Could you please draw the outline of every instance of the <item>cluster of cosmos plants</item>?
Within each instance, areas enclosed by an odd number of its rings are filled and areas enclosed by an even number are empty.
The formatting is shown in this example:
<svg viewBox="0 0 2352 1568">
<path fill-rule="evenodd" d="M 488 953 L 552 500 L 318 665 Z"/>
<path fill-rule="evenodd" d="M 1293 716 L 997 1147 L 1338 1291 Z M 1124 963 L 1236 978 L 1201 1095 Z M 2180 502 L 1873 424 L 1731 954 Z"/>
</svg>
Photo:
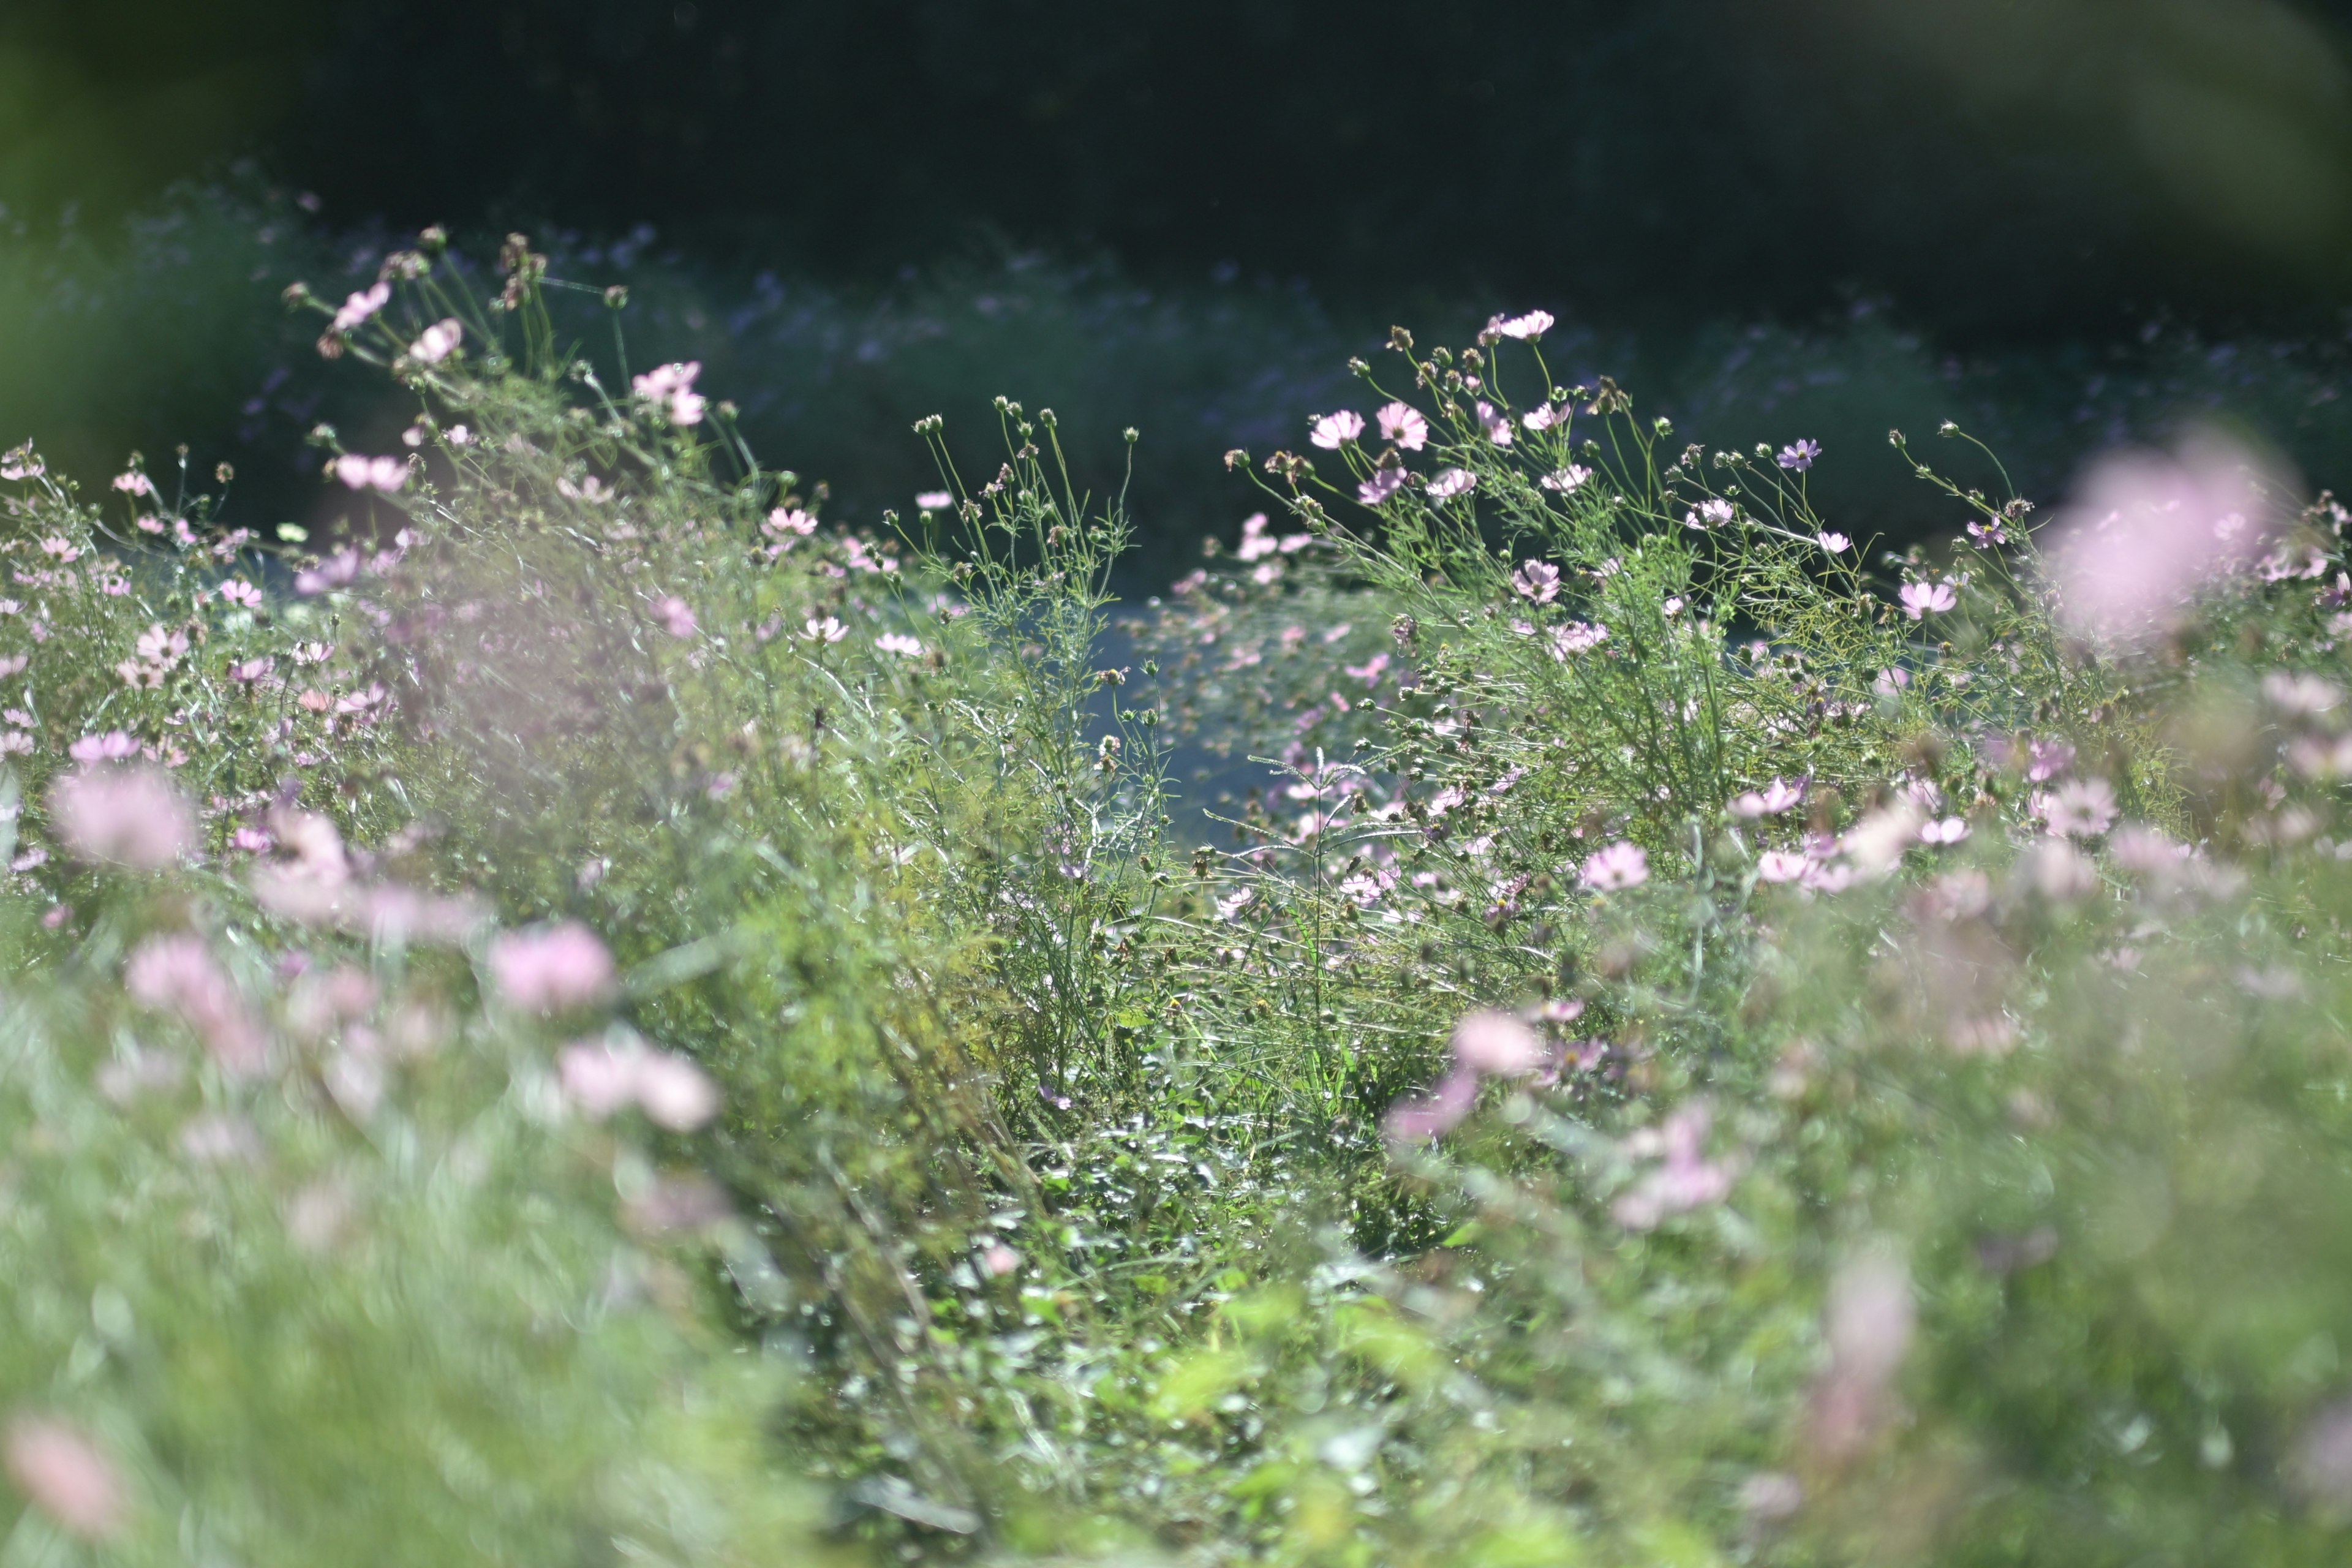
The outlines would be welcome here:
<svg viewBox="0 0 2352 1568">
<path fill-rule="evenodd" d="M 927 419 L 938 484 L 866 532 L 823 521 L 824 487 L 760 466 L 694 363 L 651 366 L 612 386 L 562 343 L 544 258 L 509 239 L 497 297 L 474 298 L 432 232 L 324 317 L 321 353 L 392 384 L 405 408 L 371 440 L 315 431 L 337 531 L 257 537 L 185 459 L 81 492 L 27 447 L 6 456 L 0 679 L 11 1005 L 1 1016 L 0 1436 L 11 1562 L 1725 1563 L 2333 1563 L 2352 1519 L 2351 1184 L 2334 1152 L 2352 1119 L 2341 972 L 2352 894 L 2344 512 L 2217 432 L 2107 462 L 2045 523 L 1957 430 L 1952 479 L 1892 437 L 1950 539 L 1891 555 L 1814 514 L 1810 440 L 1741 452 L 1681 446 L 1614 385 L 1554 386 L 1537 312 L 1449 351 L 1395 332 L 1355 407 L 1308 419 L 1304 452 L 1232 453 L 1267 504 L 1164 599 L 1111 618 L 1123 511 L 1075 492 L 1051 413 L 999 401 L 1003 451 L 980 470 Z M 1222 755 L 1244 799 L 1188 796 L 1186 769 Z"/>
</svg>

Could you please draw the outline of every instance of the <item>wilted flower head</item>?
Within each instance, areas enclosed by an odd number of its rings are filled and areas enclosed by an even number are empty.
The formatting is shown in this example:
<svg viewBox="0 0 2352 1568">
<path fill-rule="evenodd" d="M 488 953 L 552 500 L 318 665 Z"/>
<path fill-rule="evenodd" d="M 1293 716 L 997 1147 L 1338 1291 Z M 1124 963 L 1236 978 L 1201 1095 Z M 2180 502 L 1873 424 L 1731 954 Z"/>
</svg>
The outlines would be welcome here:
<svg viewBox="0 0 2352 1568">
<path fill-rule="evenodd" d="M 1401 401 L 1392 401 L 1377 411 L 1375 417 L 1382 438 L 1405 450 L 1420 450 L 1425 446 L 1428 433 L 1427 421 L 1419 411 Z"/>
<path fill-rule="evenodd" d="M 2277 498 L 2290 489 L 2284 474 L 2254 451 L 2213 430 L 2192 433 L 2170 455 L 2142 450 L 2112 455 L 2092 471 L 2057 522 L 2048 561 L 2063 619 L 2076 634 L 2126 643 L 2139 637 L 2216 580 L 2257 560 L 2281 519 Z"/>
<path fill-rule="evenodd" d="M 145 767 L 121 769 L 87 765 L 61 776 L 52 787 L 48 804 L 58 836 L 74 854 L 85 860 L 153 871 L 173 864 L 194 849 L 198 842 L 197 825 L 188 803 L 162 771 Z"/>
<path fill-rule="evenodd" d="M 616 976 L 611 953 L 592 931 L 575 921 L 499 935 L 491 943 L 488 959 L 499 992 L 509 1005 L 527 1012 L 553 1012 L 599 1002 L 611 992 Z"/>
<path fill-rule="evenodd" d="M 1309 441 L 1318 447 L 1336 450 L 1345 443 L 1357 439 L 1365 429 L 1365 422 L 1360 415 L 1349 409 L 1313 417 Z"/>
<path fill-rule="evenodd" d="M 1645 850 L 1627 841 L 1619 841 L 1599 851 L 1585 861 L 1579 877 L 1585 886 L 1602 891 L 1621 890 L 1640 886 L 1647 880 L 1650 875 Z"/>
<path fill-rule="evenodd" d="M 125 1485 L 116 1466 L 93 1439 L 79 1428 L 50 1417 L 19 1416 L 9 1423 L 5 1447 L 5 1468 L 11 1480 L 25 1498 L 67 1533 L 89 1542 L 106 1542 L 120 1535 L 127 1523 L 129 1507 Z"/>
</svg>

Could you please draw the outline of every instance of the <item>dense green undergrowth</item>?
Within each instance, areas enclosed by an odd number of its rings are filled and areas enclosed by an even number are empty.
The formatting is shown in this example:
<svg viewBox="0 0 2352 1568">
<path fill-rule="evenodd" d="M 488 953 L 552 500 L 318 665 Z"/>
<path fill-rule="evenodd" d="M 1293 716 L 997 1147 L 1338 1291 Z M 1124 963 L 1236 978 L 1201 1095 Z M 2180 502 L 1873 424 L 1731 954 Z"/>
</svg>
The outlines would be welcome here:
<svg viewBox="0 0 2352 1568">
<path fill-rule="evenodd" d="M 1895 457 L 1965 533 L 1890 554 L 1816 510 L 1814 446 L 1693 447 L 1612 384 L 1559 385 L 1539 312 L 1428 351 L 1402 331 L 1297 450 L 1233 451 L 1266 510 L 1102 654 L 1126 508 L 1072 484 L 1055 415 L 1003 400 L 986 466 L 924 418 L 936 476 L 878 530 L 827 523 L 815 486 L 756 463 L 714 373 L 692 362 L 597 369 L 549 310 L 548 259 L 513 240 L 484 300 L 427 237 L 320 314 L 335 374 L 389 378 L 410 421 L 378 442 L 314 432 L 343 527 L 255 538 L 185 463 L 77 489 L 27 447 L 6 457 L 0 749 L 8 761 L 5 1054 L 0 1452 L 19 1513 L 0 1561 L 730 1563 L 931 1560 L 1551 1564 L 2332 1563 L 2352 1512 L 2352 1400 L 2336 1337 L 2347 1306 L 2345 975 L 2343 513 L 2216 434 L 2110 464 L 2048 525 L 1955 430 L 1948 479 L 1898 433 Z M 1262 782 L 1204 844 L 1179 833 L 1175 759 L 1199 746 L 1255 761 Z"/>
</svg>

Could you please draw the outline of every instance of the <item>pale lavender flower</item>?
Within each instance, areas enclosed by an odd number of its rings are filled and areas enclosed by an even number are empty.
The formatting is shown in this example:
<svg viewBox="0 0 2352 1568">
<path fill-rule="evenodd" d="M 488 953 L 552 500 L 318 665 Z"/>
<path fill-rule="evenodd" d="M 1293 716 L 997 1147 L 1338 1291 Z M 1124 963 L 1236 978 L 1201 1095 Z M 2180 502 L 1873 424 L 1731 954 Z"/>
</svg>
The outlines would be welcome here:
<svg viewBox="0 0 2352 1568">
<path fill-rule="evenodd" d="M 1703 1150 L 1711 1126 L 1711 1111 L 1701 1102 L 1677 1108 L 1659 1129 L 1638 1131 L 1626 1141 L 1627 1152 L 1637 1155 L 1662 1153 L 1664 1159 L 1612 1205 L 1612 1215 L 1629 1230 L 1652 1230 L 1666 1218 L 1724 1200 L 1732 1189 L 1734 1173 L 1727 1165 L 1706 1160 Z"/>
<path fill-rule="evenodd" d="M 257 1072 L 266 1064 L 268 1040 L 231 981 L 201 938 L 184 932 L 150 937 L 132 952 L 125 971 L 125 990 L 141 1005 L 176 1014 L 203 1037 L 209 1052 L 226 1071 L 241 1075 Z"/>
<path fill-rule="evenodd" d="M 383 310 L 392 298 L 389 283 L 379 281 L 366 289 L 352 293 L 333 316 L 330 331 L 336 333 L 352 331 Z"/>
<path fill-rule="evenodd" d="M 1360 415 L 1349 409 L 1335 413 L 1313 416 L 1309 441 L 1318 447 L 1333 450 L 1361 437 L 1366 423 Z"/>
<path fill-rule="evenodd" d="M 1684 522 L 1686 528 L 1696 531 L 1727 524 L 1732 521 L 1736 514 L 1734 503 L 1723 498 L 1712 498 L 1687 512 Z"/>
<path fill-rule="evenodd" d="M 702 367 L 698 362 L 670 363 L 633 379 L 632 388 L 635 397 L 665 413 L 672 424 L 681 427 L 692 426 L 702 421 L 708 401 L 691 389 Z"/>
<path fill-rule="evenodd" d="M 1423 449 L 1426 443 L 1428 433 L 1427 421 L 1421 413 L 1403 402 L 1392 401 L 1377 411 L 1375 417 L 1382 438 L 1391 442 L 1403 450 L 1415 451 Z"/>
<path fill-rule="evenodd" d="M 762 525 L 763 531 L 777 536 L 786 535 L 805 536 L 814 533 L 819 520 L 803 509 L 780 507 L 772 510 Z"/>
<path fill-rule="evenodd" d="M 1580 879 L 1584 886 L 1601 891 L 1622 890 L 1637 887 L 1647 881 L 1650 874 L 1645 850 L 1629 842 L 1621 840 L 1599 851 L 1585 861 L 1580 872 Z"/>
<path fill-rule="evenodd" d="M 614 984 L 615 973 L 611 952 L 591 930 L 575 921 L 500 935 L 491 942 L 488 961 L 499 992 L 506 1001 L 520 1010 L 545 1013 L 583 1005 L 604 999 Z"/>
<path fill-rule="evenodd" d="M 1377 508 L 1384 504 L 1404 487 L 1408 477 L 1406 471 L 1399 467 L 1381 467 L 1359 485 L 1357 493 L 1360 502 L 1367 507 Z"/>
<path fill-rule="evenodd" d="M 1801 439 L 1782 448 L 1776 460 L 1782 468 L 1801 472 L 1807 470 L 1821 455 L 1822 447 L 1818 442 L 1808 439 Z"/>
<path fill-rule="evenodd" d="M 1550 603 L 1559 592 L 1560 572 L 1557 566 L 1541 561 L 1525 561 L 1511 580 L 1517 594 L 1538 605 Z"/>
<path fill-rule="evenodd" d="M 804 624 L 803 637 L 807 640 L 828 644 L 839 643 L 847 637 L 847 627 L 836 617 L 828 616 L 823 618 L 808 617 Z"/>
<path fill-rule="evenodd" d="M 1957 595 L 1949 583 L 1906 583 L 1899 590 L 1899 597 L 1905 614 L 1915 621 L 1920 620 L 1926 613 L 1943 613 L 1953 609 L 1957 604 Z"/>
</svg>

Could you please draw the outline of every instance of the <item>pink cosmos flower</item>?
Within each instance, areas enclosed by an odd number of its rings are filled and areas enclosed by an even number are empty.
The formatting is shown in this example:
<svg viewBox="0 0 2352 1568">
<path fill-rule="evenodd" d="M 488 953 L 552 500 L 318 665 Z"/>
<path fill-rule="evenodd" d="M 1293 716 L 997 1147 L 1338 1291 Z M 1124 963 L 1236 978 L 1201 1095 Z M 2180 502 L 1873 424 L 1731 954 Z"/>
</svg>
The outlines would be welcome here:
<svg viewBox="0 0 2352 1568">
<path fill-rule="evenodd" d="M 492 942 L 488 958 L 499 992 L 510 1005 L 523 1011 L 547 1013 L 591 1005 L 609 995 L 616 978 L 610 950 L 585 926 L 574 921 L 555 925 L 501 934 Z"/>
<path fill-rule="evenodd" d="M 685 639 L 693 637 L 698 630 L 698 625 L 693 611 L 685 600 L 676 595 L 667 595 L 656 601 L 652 606 L 653 614 L 663 622 L 666 630 L 675 638 Z"/>
<path fill-rule="evenodd" d="M 821 619 L 811 617 L 804 622 L 804 639 L 827 644 L 835 644 L 845 639 L 847 635 L 847 627 L 836 617 L 828 616 Z"/>
<path fill-rule="evenodd" d="M 408 476 L 407 464 L 394 457 L 369 457 L 359 454 L 345 454 L 337 458 L 333 465 L 334 476 L 352 490 L 372 489 L 385 493 L 392 493 L 403 488 Z"/>
<path fill-rule="evenodd" d="M 1809 469 L 1822 449 L 1818 442 L 1808 439 L 1801 439 L 1781 449 L 1777 459 L 1779 466 L 1785 469 L 1801 472 Z"/>
<path fill-rule="evenodd" d="M 2342 700 L 2342 690 L 2318 676 L 2274 670 L 2265 675 L 2261 688 L 2266 702 L 2289 718 L 2303 718 L 2328 711 Z"/>
<path fill-rule="evenodd" d="M 1908 1352 L 1916 1328 L 1916 1310 L 1908 1270 L 1889 1258 L 1873 1255 L 1848 1261 L 1832 1281 L 1823 1314 L 1823 1337 L 1830 1351 L 1830 1364 L 1815 1387 L 1809 1414 L 1809 1437 L 1814 1449 L 1832 1465 L 1852 1460 L 1890 1417 L 1894 1380 Z"/>
<path fill-rule="evenodd" d="M 719 1089 L 702 1070 L 686 1058 L 666 1052 L 649 1050 L 633 1038 L 619 1042 L 581 1042 L 566 1047 L 558 1058 L 559 1077 L 564 1094 L 592 1120 L 603 1120 L 634 1102 L 657 1125 L 673 1131 L 689 1132 L 708 1123 L 720 1109 Z"/>
<path fill-rule="evenodd" d="M 196 847 L 197 826 L 188 804 L 162 772 L 149 767 L 109 768 L 87 764 L 58 778 L 49 795 L 52 823 L 67 847 L 84 860 L 152 871 L 173 865 Z"/>
<path fill-rule="evenodd" d="M 1359 485 L 1357 493 L 1360 503 L 1371 508 L 1377 508 L 1384 504 L 1404 487 L 1409 475 L 1400 467 L 1390 466 L 1381 468 Z"/>
<path fill-rule="evenodd" d="M 411 347 L 411 357 L 422 363 L 432 364 L 441 363 L 458 349 L 462 343 L 464 333 L 463 322 L 455 318 L 448 318 L 425 328 Z"/>
<path fill-rule="evenodd" d="M 1476 475 L 1463 468 L 1454 468 L 1444 471 L 1429 481 L 1427 492 L 1433 500 L 1445 500 L 1466 493 L 1475 488 L 1477 482 Z"/>
<path fill-rule="evenodd" d="M 1000 1242 L 989 1247 L 982 1257 L 983 1266 L 992 1276 L 1002 1278 L 1013 1272 L 1021 1266 L 1021 1257 L 1017 1252 Z"/>
<path fill-rule="evenodd" d="M 1475 404 L 1476 417 L 1491 441 L 1498 447 L 1509 447 L 1513 443 L 1514 432 L 1507 415 L 1501 413 L 1491 405 L 1482 400 Z"/>
<path fill-rule="evenodd" d="M 258 609 L 262 603 L 262 596 L 258 589 L 248 581 L 238 577 L 223 584 L 220 589 L 221 597 L 231 605 L 250 609 Z"/>
<path fill-rule="evenodd" d="M 68 749 L 68 756 L 76 762 L 85 763 L 127 760 L 137 756 L 140 752 L 139 743 L 124 731 L 117 730 L 99 734 L 87 735 L 73 742 Z"/>
<path fill-rule="evenodd" d="M 1604 625 L 1570 622 L 1553 629 L 1551 636 L 1551 653 L 1555 659 L 1564 661 L 1574 655 L 1591 650 L 1608 641 L 1609 630 Z"/>
<path fill-rule="evenodd" d="M 26 1499 L 67 1533 L 87 1542 L 104 1542 L 121 1536 L 129 1521 L 127 1488 L 116 1466 L 94 1440 L 79 1429 L 54 1418 L 23 1415 L 10 1421 L 4 1447 L 7 1475 Z"/>
<path fill-rule="evenodd" d="M 903 634 L 890 633 L 876 637 L 876 647 L 881 651 L 907 658 L 920 658 L 925 651 L 923 644 L 917 638 Z"/>
<path fill-rule="evenodd" d="M 1749 791 L 1738 795 L 1730 803 L 1729 809 L 1734 816 L 1749 819 L 1779 815 L 1790 809 L 1801 801 L 1804 792 L 1803 782 L 1793 784 L 1776 775 L 1762 791 Z"/>
<path fill-rule="evenodd" d="M 1570 465 L 1538 480 L 1541 488 L 1565 494 L 1580 489 L 1591 476 L 1591 470 L 1580 465 Z"/>
<path fill-rule="evenodd" d="M 2216 581 L 2244 569 L 2258 559 L 2284 516 L 2275 498 L 2293 489 L 2287 476 L 2273 463 L 2224 435 L 2209 429 L 2187 437 L 2172 453 L 2127 452 L 2110 457 L 2095 468 L 2054 525 L 2047 558 L 2063 619 L 2076 635 L 2123 643 L 2137 640 Z"/>
<path fill-rule="evenodd" d="M 1517 593 L 1537 604 L 1548 604 L 1556 598 L 1559 590 L 1560 572 L 1557 566 L 1541 561 L 1525 561 L 1511 580 Z"/>
<path fill-rule="evenodd" d="M 1392 401 L 1377 411 L 1375 417 L 1382 438 L 1407 451 L 1416 451 L 1424 448 L 1428 434 L 1427 421 L 1421 413 L 1402 401 Z"/>
<path fill-rule="evenodd" d="M 1734 504 L 1730 500 L 1721 498 L 1711 498 L 1685 513 L 1685 527 L 1699 531 L 1713 527 L 1726 525 L 1732 521 L 1736 514 Z"/>
<path fill-rule="evenodd" d="M 268 1040 L 239 994 L 201 938 L 183 932 L 150 937 L 133 952 L 125 970 L 125 988 L 139 1005 L 176 1015 L 204 1038 L 208 1052 L 226 1071 L 241 1076 L 257 1072 L 267 1062 Z"/>
<path fill-rule="evenodd" d="M 2103 778 L 2092 777 L 2064 784 L 2053 791 L 2037 794 L 2032 804 L 2052 835 L 2064 837 L 2094 837 L 2106 831 L 2116 816 L 2116 804 L 2111 785 Z"/>
<path fill-rule="evenodd" d="M 1626 1141 L 1628 1152 L 1637 1154 L 1662 1153 L 1663 1161 L 1612 1203 L 1612 1215 L 1629 1230 L 1651 1230 L 1668 1217 L 1721 1201 L 1730 1194 L 1734 1173 L 1725 1164 L 1706 1161 L 1703 1151 L 1711 1125 L 1711 1112 L 1703 1102 L 1678 1107 L 1657 1130 L 1638 1131 Z"/>
<path fill-rule="evenodd" d="M 699 362 L 671 363 L 633 378 L 632 390 L 640 401 L 656 406 L 676 426 L 687 428 L 701 422 L 707 407 L 707 399 L 691 390 L 701 368 Z"/>
<path fill-rule="evenodd" d="M 804 536 L 813 533 L 817 525 L 817 518 L 802 509 L 779 507 L 771 511 L 762 526 L 765 531 L 775 535 L 788 534 Z"/>
<path fill-rule="evenodd" d="M 1337 450 L 1344 444 L 1360 437 L 1366 424 L 1360 415 L 1349 410 L 1343 410 L 1336 413 L 1313 416 L 1310 438 L 1311 444 L 1324 449 Z"/>
<path fill-rule="evenodd" d="M 944 510 L 953 504 L 954 497 L 951 491 L 941 489 L 917 493 L 915 500 L 919 510 Z"/>
<path fill-rule="evenodd" d="M 2042 740 L 2031 742 L 2028 752 L 2027 778 L 2033 783 L 2044 782 L 2069 770 L 2076 760 L 2076 747 L 2063 740 Z"/>
<path fill-rule="evenodd" d="M 1851 542 L 1847 535 L 1833 531 L 1823 531 L 1816 534 L 1816 542 L 1826 552 L 1832 554 L 1842 553 L 1850 547 Z"/>
<path fill-rule="evenodd" d="M 1523 415 L 1521 420 L 1522 426 L 1532 432 L 1541 432 L 1570 419 L 1570 411 L 1563 407 L 1548 403 Z"/>
<path fill-rule="evenodd" d="M 1521 341 L 1538 338 L 1555 324 L 1555 319 L 1548 312 L 1538 310 L 1507 319 L 1498 316 L 1489 321 L 1488 330 L 1501 335 Z"/>
<path fill-rule="evenodd" d="M 330 331 L 331 334 L 352 331 L 383 310 L 392 296 L 388 282 L 379 281 L 368 289 L 352 293 L 334 315 Z"/>
<path fill-rule="evenodd" d="M 1956 592 L 1948 583 L 1906 583 L 1900 588 L 1898 595 L 1905 614 L 1915 621 L 1920 620 L 1925 613 L 1943 613 L 1953 609 L 1957 603 Z"/>
<path fill-rule="evenodd" d="M 1507 1078 L 1522 1077 L 1540 1066 L 1544 1056 L 1541 1043 L 1531 1030 L 1516 1016 L 1493 1010 L 1478 1010 L 1465 1016 L 1456 1025 L 1451 1042 L 1454 1058 L 1462 1067 L 1480 1075 Z"/>
<path fill-rule="evenodd" d="M 1583 885 L 1600 891 L 1628 889 L 1645 883 L 1650 874 L 1645 851 L 1632 843 L 1621 840 L 1601 850 L 1585 861 L 1579 875 Z"/>
<path fill-rule="evenodd" d="M 1773 850 L 1765 852 L 1758 858 L 1758 876 L 1760 881 L 1772 884 L 1782 884 L 1800 880 L 1806 873 L 1811 863 L 1805 855 L 1797 851 Z"/>
<path fill-rule="evenodd" d="M 1948 846 L 1961 842 L 1969 837 L 1970 829 L 1966 820 L 1957 816 L 1937 820 L 1929 820 L 1921 826 L 1919 834 L 1922 842 L 1931 846 Z"/>
</svg>

